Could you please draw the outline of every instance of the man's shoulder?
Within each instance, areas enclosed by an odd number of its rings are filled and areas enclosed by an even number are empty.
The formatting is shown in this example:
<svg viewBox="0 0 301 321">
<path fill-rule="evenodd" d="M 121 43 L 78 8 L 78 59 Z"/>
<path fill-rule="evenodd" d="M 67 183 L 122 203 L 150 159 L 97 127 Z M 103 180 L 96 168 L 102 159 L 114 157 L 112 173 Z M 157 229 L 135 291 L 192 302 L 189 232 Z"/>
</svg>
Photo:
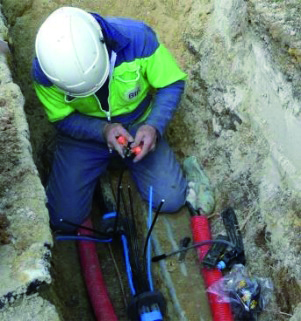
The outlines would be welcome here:
<svg viewBox="0 0 301 321">
<path fill-rule="evenodd" d="M 33 80 L 39 84 L 43 85 L 48 87 L 53 85 L 53 83 L 47 78 L 45 74 L 42 70 L 41 68 L 38 60 L 35 56 L 32 62 L 32 69 L 31 71 Z"/>
<path fill-rule="evenodd" d="M 154 51 L 158 48 L 159 44 L 156 34 L 152 28 L 142 21 L 132 19 L 128 18 L 118 17 L 106 17 L 106 21 L 122 34 L 126 36 L 130 41 L 130 45 L 135 51 L 138 56 L 144 57 L 149 56 L 154 53 Z"/>
<path fill-rule="evenodd" d="M 106 21 L 120 32 L 127 35 L 128 37 L 132 37 L 141 35 L 142 33 L 151 31 L 153 34 L 154 32 L 147 24 L 142 21 L 124 17 L 114 17 L 110 16 L 105 18 Z"/>
</svg>

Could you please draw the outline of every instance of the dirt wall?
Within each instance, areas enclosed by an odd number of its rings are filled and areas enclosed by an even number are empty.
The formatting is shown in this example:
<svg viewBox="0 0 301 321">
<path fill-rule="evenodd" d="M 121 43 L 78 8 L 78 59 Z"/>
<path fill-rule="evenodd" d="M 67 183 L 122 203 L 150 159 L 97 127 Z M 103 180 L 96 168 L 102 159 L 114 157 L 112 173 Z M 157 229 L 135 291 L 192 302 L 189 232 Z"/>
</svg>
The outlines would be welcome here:
<svg viewBox="0 0 301 321">
<path fill-rule="evenodd" d="M 29 305 L 43 306 L 48 311 L 51 319 L 56 314 L 55 309 L 48 302 L 30 295 L 43 283 L 50 283 L 49 265 L 50 249 L 52 241 L 49 225 L 48 213 L 45 206 L 46 198 L 36 167 L 33 161 L 29 136 L 29 130 L 24 111 L 24 98 L 18 85 L 13 82 L 8 63 L 12 56 L 5 46 L 8 37 L 4 19 L 1 14 L 0 19 L 0 37 L 1 41 L 0 66 L 0 143 L 1 147 L 0 158 L 0 263 L 1 276 L 0 297 L 0 319 L 5 320 L 17 319 L 13 316 L 17 311 L 21 315 L 33 316 L 39 313 L 39 308 L 33 312 Z M 20 309 L 14 309 L 16 303 Z M 22 304 L 25 298 L 26 304 Z"/>
</svg>

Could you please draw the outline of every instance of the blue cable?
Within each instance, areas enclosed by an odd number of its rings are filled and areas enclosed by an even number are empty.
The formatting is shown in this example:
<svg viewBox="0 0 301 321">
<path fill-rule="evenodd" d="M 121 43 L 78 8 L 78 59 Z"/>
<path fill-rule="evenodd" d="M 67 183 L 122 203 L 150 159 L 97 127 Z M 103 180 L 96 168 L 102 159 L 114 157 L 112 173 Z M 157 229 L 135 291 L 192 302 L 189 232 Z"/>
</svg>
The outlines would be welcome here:
<svg viewBox="0 0 301 321">
<path fill-rule="evenodd" d="M 103 240 L 85 236 L 62 235 L 60 236 L 58 235 L 54 238 L 59 241 L 70 240 L 90 241 L 102 243 L 108 243 L 112 241 L 112 239 L 103 239 Z"/>
<path fill-rule="evenodd" d="M 121 235 L 122 244 L 123 244 L 124 255 L 126 267 L 126 271 L 128 278 L 129 285 L 132 295 L 135 296 L 136 292 L 135 288 L 134 288 L 132 272 L 131 266 L 129 258 L 128 250 L 127 239 L 125 235 Z"/>
<path fill-rule="evenodd" d="M 129 285 L 131 292 L 133 296 L 136 294 L 136 291 L 134 287 L 133 280 L 132 271 L 129 257 L 128 248 L 128 242 L 126 237 L 123 233 L 121 236 L 121 240 L 122 242 L 124 255 L 126 268 L 126 271 L 128 278 Z M 112 218 L 116 218 L 117 215 L 116 212 L 112 212 L 105 214 L 103 217 L 104 220 Z"/>
<path fill-rule="evenodd" d="M 115 218 L 117 214 L 115 213 L 117 212 L 110 212 L 105 214 L 104 214 L 102 218 L 104 220 L 112 218 Z"/>
<path fill-rule="evenodd" d="M 107 243 L 112 242 L 112 238 L 108 239 L 99 239 L 87 236 L 75 235 L 57 235 L 55 238 L 60 241 L 69 240 L 75 240 L 88 241 L 92 241 L 102 243 Z M 116 217 L 116 212 L 111 212 L 104 214 L 103 217 L 104 220 Z"/>
<path fill-rule="evenodd" d="M 151 235 L 147 246 L 147 273 L 149 284 L 150 290 L 152 291 L 154 290 L 152 277 L 151 268 Z M 150 186 L 149 195 L 149 209 L 147 225 L 147 229 L 149 230 L 151 226 L 152 222 L 152 213 L 153 195 L 153 188 L 154 187 Z"/>
</svg>

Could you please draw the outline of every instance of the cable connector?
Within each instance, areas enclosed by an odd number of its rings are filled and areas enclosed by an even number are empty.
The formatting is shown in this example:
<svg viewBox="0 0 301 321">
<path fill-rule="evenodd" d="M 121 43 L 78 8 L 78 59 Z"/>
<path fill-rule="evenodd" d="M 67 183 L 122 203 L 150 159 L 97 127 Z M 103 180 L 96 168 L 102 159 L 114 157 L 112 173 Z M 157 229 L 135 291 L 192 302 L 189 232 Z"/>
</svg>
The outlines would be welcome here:
<svg viewBox="0 0 301 321">
<path fill-rule="evenodd" d="M 216 267 L 221 270 L 228 269 L 232 268 L 233 265 L 238 263 L 245 264 L 245 258 L 244 251 L 240 249 L 233 249 L 233 250 L 226 252 L 222 258 L 217 264 Z"/>
<path fill-rule="evenodd" d="M 218 243 L 219 242 L 212 244 L 212 245 L 205 256 L 202 262 L 203 265 L 208 268 L 215 268 L 228 247 L 228 245 L 224 243 Z M 222 240 L 227 241 L 229 240 L 227 236 L 222 235 L 218 235 L 215 241 L 219 241 Z"/>
<path fill-rule="evenodd" d="M 161 292 L 157 291 L 150 291 L 148 292 L 144 292 L 134 297 L 131 301 L 128 307 L 128 313 L 129 319 L 134 321 L 138 320 L 145 321 L 162 321 L 166 311 L 166 302 Z"/>
<path fill-rule="evenodd" d="M 221 214 L 226 231 L 229 241 L 235 245 L 232 249 L 228 250 L 221 256 L 220 260 L 216 265 L 218 269 L 222 270 L 227 269 L 231 269 L 234 264 L 246 264 L 244 249 L 242 236 L 239 227 L 236 215 L 232 208 L 226 208 Z"/>
<path fill-rule="evenodd" d="M 143 306 L 140 311 L 140 320 L 143 321 L 163 321 L 163 317 L 159 307 L 158 304 L 152 304 L 150 308 L 146 306 L 147 307 Z"/>
<path fill-rule="evenodd" d="M 125 157 L 131 157 L 136 156 L 141 153 L 142 148 L 142 144 L 140 147 L 140 145 L 135 147 L 131 147 L 131 143 L 123 136 L 119 136 L 117 139 L 118 143 L 122 146 L 123 146 L 123 152 Z"/>
</svg>

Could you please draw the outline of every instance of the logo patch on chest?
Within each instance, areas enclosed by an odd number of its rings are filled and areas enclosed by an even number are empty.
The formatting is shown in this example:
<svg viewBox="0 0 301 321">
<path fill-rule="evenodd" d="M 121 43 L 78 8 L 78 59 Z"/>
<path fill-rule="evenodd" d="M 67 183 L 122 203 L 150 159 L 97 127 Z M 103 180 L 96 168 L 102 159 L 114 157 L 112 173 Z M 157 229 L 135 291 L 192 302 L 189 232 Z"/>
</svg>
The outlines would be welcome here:
<svg viewBox="0 0 301 321">
<path fill-rule="evenodd" d="M 132 100 L 136 98 L 140 92 L 141 90 L 140 86 L 137 86 L 137 87 L 126 92 L 125 95 L 126 100 Z"/>
</svg>

